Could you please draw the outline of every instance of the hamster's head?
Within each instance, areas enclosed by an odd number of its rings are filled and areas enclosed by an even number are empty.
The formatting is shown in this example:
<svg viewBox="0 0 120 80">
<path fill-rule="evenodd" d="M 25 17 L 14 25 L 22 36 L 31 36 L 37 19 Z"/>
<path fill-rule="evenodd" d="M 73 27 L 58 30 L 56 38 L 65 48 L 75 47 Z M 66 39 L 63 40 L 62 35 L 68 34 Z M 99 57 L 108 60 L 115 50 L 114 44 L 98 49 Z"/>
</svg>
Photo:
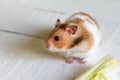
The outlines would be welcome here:
<svg viewBox="0 0 120 80">
<path fill-rule="evenodd" d="M 72 42 L 73 44 L 73 41 L 76 37 L 76 35 L 78 31 L 78 26 L 76 24 L 66 23 L 60 23 L 62 22 L 58 19 L 57 18 L 56 24 L 54 28 L 51 32 L 47 39 L 46 39 L 45 43 L 45 47 L 49 50 L 55 52 L 64 52 L 68 50 L 70 48 L 71 44 Z"/>
</svg>

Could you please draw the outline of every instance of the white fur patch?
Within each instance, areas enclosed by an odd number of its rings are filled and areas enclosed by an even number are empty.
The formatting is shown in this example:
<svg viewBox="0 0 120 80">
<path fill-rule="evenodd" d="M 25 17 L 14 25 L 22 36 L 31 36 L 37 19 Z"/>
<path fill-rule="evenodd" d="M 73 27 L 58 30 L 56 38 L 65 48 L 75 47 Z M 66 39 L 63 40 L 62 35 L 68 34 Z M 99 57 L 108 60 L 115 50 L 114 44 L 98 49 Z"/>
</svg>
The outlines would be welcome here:
<svg viewBox="0 0 120 80">
<path fill-rule="evenodd" d="M 53 45 L 55 44 L 52 44 L 48 50 L 52 51 L 53 52 L 65 52 L 66 50 L 66 46 L 62 47 L 64 48 L 58 49 L 58 48 Z"/>
<path fill-rule="evenodd" d="M 54 46 L 52 42 L 50 45 L 50 48 L 47 49 L 53 52 L 56 52 L 57 50 Z"/>
</svg>

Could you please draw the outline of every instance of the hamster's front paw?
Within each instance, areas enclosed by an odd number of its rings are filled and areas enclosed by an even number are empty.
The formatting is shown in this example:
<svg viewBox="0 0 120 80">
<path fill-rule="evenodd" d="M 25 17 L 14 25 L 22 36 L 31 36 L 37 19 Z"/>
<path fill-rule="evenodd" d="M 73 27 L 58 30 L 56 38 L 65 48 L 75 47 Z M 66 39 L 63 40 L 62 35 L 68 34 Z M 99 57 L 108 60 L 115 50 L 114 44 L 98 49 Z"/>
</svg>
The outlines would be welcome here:
<svg viewBox="0 0 120 80">
<path fill-rule="evenodd" d="M 66 63 L 71 64 L 73 63 L 73 58 L 67 58 L 66 61 Z"/>
<path fill-rule="evenodd" d="M 87 62 L 87 60 L 83 58 L 79 58 L 81 59 L 78 59 L 78 63 L 82 64 L 86 64 Z"/>
</svg>

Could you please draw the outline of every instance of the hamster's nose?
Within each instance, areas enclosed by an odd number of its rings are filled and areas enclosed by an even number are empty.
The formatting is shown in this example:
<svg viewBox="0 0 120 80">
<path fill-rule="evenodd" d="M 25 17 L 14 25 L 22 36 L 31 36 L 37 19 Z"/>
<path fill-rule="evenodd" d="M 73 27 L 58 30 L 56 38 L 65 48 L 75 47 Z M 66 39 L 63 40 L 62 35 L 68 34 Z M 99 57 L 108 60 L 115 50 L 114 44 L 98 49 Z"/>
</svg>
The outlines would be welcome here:
<svg viewBox="0 0 120 80">
<path fill-rule="evenodd" d="M 46 48 L 50 48 L 50 47 L 49 43 L 46 43 L 45 46 Z"/>
</svg>

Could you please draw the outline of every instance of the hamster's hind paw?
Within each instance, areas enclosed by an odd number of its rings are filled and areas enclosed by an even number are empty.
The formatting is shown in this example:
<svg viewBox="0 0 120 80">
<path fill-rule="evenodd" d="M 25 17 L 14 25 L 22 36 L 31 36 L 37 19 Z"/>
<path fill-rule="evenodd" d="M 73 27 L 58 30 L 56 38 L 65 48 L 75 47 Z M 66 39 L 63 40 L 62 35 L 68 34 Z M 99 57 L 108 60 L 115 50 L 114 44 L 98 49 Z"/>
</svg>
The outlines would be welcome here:
<svg viewBox="0 0 120 80">
<path fill-rule="evenodd" d="M 78 58 L 78 63 L 82 64 L 86 64 L 87 62 L 87 60 L 83 58 L 79 59 Z"/>
<path fill-rule="evenodd" d="M 66 61 L 66 63 L 71 64 L 73 63 L 73 58 L 68 58 Z"/>
</svg>

